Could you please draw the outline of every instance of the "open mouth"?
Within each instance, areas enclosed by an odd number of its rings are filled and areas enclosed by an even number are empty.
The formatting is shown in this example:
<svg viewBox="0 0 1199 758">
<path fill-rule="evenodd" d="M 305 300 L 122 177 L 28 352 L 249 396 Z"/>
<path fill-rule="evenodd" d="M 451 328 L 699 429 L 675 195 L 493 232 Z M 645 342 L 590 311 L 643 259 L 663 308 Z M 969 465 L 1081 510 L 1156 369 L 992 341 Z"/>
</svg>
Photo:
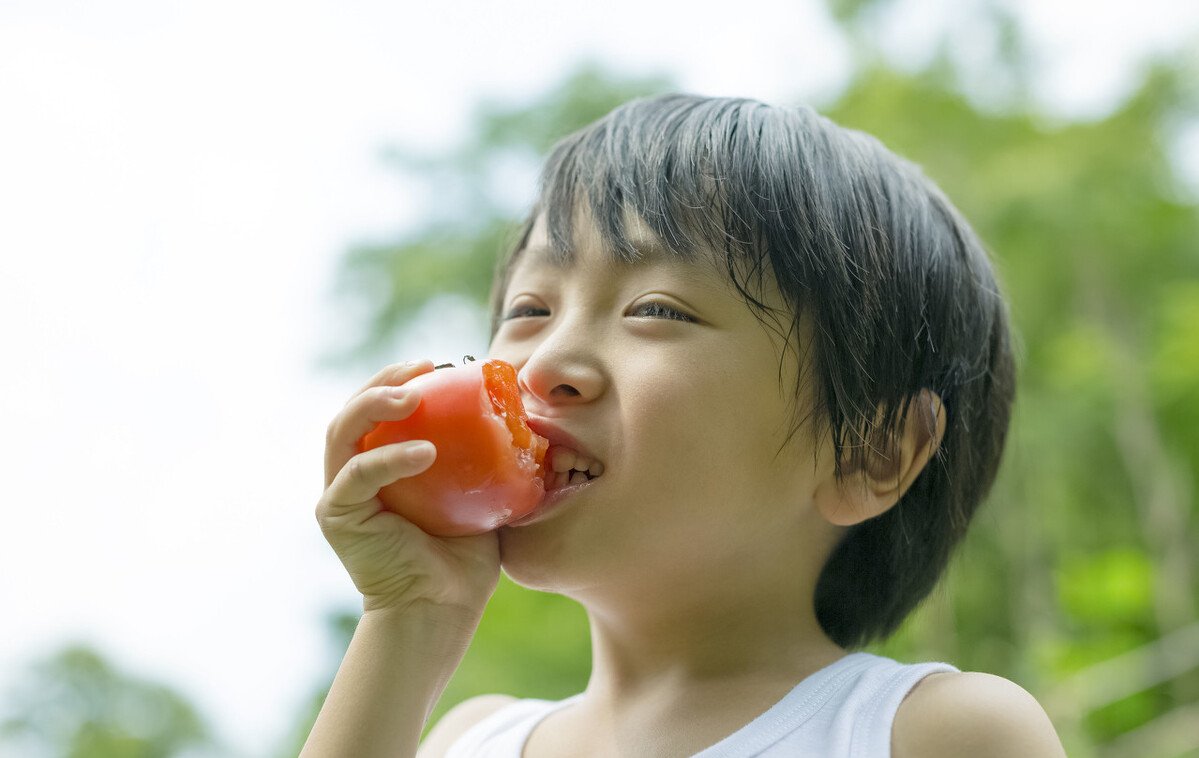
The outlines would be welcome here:
<svg viewBox="0 0 1199 758">
<path fill-rule="evenodd" d="M 596 479 L 604 473 L 603 463 L 595 459 L 591 459 L 568 447 L 553 445 L 548 449 L 544 463 L 543 478 L 546 492 L 550 492 L 571 485 L 584 483 Z"/>
</svg>

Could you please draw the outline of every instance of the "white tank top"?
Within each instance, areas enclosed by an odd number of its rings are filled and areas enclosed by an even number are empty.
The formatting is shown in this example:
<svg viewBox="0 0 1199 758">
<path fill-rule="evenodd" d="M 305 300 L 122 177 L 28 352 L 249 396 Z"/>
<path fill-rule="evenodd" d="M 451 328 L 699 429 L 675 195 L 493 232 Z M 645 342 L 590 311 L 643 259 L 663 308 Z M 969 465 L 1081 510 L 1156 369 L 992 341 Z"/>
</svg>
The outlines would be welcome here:
<svg viewBox="0 0 1199 758">
<path fill-rule="evenodd" d="M 730 736 L 696 754 L 692 758 L 743 758 L 754 756 L 778 758 L 890 758 L 891 726 L 901 701 L 920 680 L 932 673 L 959 671 L 953 665 L 937 662 L 904 665 L 892 659 L 858 651 L 849 654 L 804 679 L 776 704 Z M 503 707 L 465 731 L 446 753 L 446 758 L 521 758 L 523 747 L 534 726 L 550 714 L 583 698 L 581 694 L 559 701 L 531 699 L 520 700 Z"/>
</svg>

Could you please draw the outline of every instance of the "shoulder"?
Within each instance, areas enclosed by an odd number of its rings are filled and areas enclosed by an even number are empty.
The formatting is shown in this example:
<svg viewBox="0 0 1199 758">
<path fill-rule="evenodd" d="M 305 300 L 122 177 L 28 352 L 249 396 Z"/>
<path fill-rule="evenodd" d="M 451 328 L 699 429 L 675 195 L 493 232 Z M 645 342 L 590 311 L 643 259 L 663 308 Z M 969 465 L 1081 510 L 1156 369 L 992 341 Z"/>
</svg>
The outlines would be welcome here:
<svg viewBox="0 0 1199 758">
<path fill-rule="evenodd" d="M 418 749 L 417 758 L 440 758 L 445 755 L 451 745 L 466 731 L 480 721 L 501 708 L 517 700 L 514 696 L 495 694 L 488 694 L 470 698 L 458 704 L 445 713 L 426 737 Z"/>
<path fill-rule="evenodd" d="M 901 704 L 894 721 L 892 732 L 892 755 L 896 758 L 928 757 L 970 755 L 974 758 L 996 758 L 1011 756 L 1026 758 L 1065 758 L 1064 749 L 1045 711 L 1035 698 L 1017 684 L 999 676 L 977 672 L 951 672 L 930 675 L 921 681 Z"/>
</svg>

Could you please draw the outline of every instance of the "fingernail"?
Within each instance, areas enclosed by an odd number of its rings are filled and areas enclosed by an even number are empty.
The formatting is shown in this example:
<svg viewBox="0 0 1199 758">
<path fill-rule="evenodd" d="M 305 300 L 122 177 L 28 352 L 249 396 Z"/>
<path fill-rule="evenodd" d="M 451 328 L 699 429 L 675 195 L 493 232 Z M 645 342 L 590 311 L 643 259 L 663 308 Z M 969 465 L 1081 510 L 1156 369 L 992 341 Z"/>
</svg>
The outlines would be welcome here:
<svg viewBox="0 0 1199 758">
<path fill-rule="evenodd" d="M 435 454 L 435 446 L 430 441 L 415 441 L 409 445 L 409 452 L 411 456 L 421 459 L 431 457 Z"/>
</svg>

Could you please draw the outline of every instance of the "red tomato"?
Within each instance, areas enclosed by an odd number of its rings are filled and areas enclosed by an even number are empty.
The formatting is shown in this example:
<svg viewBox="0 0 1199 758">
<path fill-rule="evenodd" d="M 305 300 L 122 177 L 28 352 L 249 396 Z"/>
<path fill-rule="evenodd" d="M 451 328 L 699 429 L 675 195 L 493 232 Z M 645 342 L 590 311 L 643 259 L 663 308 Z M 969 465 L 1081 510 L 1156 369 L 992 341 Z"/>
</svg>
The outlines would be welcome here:
<svg viewBox="0 0 1199 758">
<path fill-rule="evenodd" d="M 462 536 L 487 532 L 527 514 L 537 506 L 544 493 L 542 466 L 549 441 L 529 429 L 513 366 L 495 359 L 442 368 L 414 377 L 404 385 L 420 391 L 420 404 L 406 420 L 381 422 L 358 442 L 359 451 L 413 439 L 430 440 L 437 448 L 436 462 L 419 475 L 399 480 L 381 489 L 379 496 L 384 505 L 430 533 L 439 536 Z"/>
</svg>

